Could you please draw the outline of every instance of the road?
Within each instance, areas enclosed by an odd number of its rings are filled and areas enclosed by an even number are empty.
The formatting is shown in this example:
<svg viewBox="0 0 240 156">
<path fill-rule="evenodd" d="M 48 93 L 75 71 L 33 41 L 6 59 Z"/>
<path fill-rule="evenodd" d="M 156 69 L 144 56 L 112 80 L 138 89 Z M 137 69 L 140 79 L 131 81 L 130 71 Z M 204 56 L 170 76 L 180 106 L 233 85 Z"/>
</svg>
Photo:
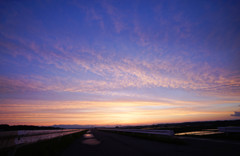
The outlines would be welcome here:
<svg viewBox="0 0 240 156">
<path fill-rule="evenodd" d="M 236 156 L 240 154 L 240 142 L 223 142 L 207 140 L 191 139 L 186 139 L 187 145 L 180 145 L 170 144 L 148 140 L 127 136 L 108 132 L 104 132 L 95 130 L 93 130 L 87 134 L 83 137 L 77 140 L 65 150 L 62 154 L 62 156 L 123 156 L 153 156 L 157 155 L 166 156 L 176 156 L 180 155 L 187 156 L 221 156 Z"/>
</svg>

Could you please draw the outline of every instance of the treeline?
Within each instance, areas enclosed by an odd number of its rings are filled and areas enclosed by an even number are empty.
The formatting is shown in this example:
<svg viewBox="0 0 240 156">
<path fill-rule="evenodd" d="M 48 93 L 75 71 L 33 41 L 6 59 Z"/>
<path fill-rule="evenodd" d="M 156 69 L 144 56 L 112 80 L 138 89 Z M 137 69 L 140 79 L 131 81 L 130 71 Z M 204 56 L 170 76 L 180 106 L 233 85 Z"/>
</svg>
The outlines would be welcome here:
<svg viewBox="0 0 240 156">
<path fill-rule="evenodd" d="M 8 131 L 23 130 L 50 130 L 59 129 L 63 129 L 61 128 L 55 127 L 45 126 L 41 126 L 25 125 L 15 125 L 11 126 L 6 124 L 1 124 L 0 127 L 0 131 Z"/>
<path fill-rule="evenodd" d="M 223 121 L 211 121 L 193 122 L 176 123 L 162 124 L 158 124 L 142 126 L 134 126 L 118 127 L 120 128 L 124 128 L 141 129 L 153 129 L 166 130 L 164 129 L 170 130 L 174 130 L 175 133 L 182 132 L 192 131 L 196 131 L 206 129 L 216 129 L 219 127 L 229 127 L 231 126 L 240 127 L 240 120 L 227 120 Z"/>
</svg>

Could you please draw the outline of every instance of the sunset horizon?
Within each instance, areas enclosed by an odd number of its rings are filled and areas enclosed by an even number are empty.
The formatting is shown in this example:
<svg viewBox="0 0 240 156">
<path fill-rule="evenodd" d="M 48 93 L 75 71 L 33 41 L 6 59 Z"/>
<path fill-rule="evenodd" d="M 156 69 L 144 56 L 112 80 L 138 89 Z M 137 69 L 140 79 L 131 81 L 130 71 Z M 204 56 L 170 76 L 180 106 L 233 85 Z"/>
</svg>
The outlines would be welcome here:
<svg viewBox="0 0 240 156">
<path fill-rule="evenodd" d="M 99 1 L 14 1 L 2 0 L 0 4 L 0 124 L 48 126 L 57 125 L 89 125 L 102 126 L 133 125 L 145 125 L 202 121 L 233 120 L 240 119 L 240 5 L 240 1 L 231 0 L 181 1 L 177 0 L 169 1 L 165 0 L 155 1 L 118 1 L 107 0 Z"/>
</svg>

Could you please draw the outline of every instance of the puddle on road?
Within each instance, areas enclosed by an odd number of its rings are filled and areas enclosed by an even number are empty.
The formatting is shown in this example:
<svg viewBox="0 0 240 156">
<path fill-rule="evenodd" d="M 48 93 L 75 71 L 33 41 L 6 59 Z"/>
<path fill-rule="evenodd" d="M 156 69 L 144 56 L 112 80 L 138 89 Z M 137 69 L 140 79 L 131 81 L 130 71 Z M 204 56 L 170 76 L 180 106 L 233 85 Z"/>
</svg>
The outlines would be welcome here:
<svg viewBox="0 0 240 156">
<path fill-rule="evenodd" d="M 84 138 L 93 138 L 95 137 L 91 134 L 84 134 L 84 136 L 83 134 Z"/>
<path fill-rule="evenodd" d="M 101 142 L 94 138 L 94 135 L 89 132 L 91 131 L 88 131 L 87 133 L 82 136 L 85 138 L 82 142 L 83 144 L 92 145 L 96 145 L 101 144 L 99 143 Z"/>
<path fill-rule="evenodd" d="M 83 144 L 92 145 L 96 145 L 100 144 L 100 141 L 99 141 L 95 139 L 87 139 L 82 141 Z"/>
<path fill-rule="evenodd" d="M 196 131 L 188 132 L 176 133 L 175 135 L 181 136 L 182 135 L 200 135 L 198 136 L 205 135 L 220 134 L 224 132 L 220 132 L 213 130 L 203 130 L 201 131 Z"/>
</svg>

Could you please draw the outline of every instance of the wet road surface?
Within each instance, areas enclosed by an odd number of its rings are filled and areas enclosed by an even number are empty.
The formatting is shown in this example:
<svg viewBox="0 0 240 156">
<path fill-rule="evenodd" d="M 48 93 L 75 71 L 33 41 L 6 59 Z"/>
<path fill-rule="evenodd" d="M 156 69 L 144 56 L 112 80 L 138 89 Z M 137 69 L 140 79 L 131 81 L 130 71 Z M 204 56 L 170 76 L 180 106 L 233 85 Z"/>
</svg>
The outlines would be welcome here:
<svg viewBox="0 0 240 156">
<path fill-rule="evenodd" d="M 240 153 L 240 142 L 222 142 L 207 140 L 190 139 L 186 139 L 187 145 L 180 145 L 170 144 L 137 138 L 108 132 L 104 132 L 95 130 L 90 131 L 81 138 L 77 140 L 65 150 L 62 154 L 62 156 L 123 156 L 153 156 L 157 155 L 166 156 L 174 156 L 179 155 L 190 156 L 194 155 L 195 156 L 203 156 L 201 155 L 208 156 L 238 156 Z"/>
</svg>

